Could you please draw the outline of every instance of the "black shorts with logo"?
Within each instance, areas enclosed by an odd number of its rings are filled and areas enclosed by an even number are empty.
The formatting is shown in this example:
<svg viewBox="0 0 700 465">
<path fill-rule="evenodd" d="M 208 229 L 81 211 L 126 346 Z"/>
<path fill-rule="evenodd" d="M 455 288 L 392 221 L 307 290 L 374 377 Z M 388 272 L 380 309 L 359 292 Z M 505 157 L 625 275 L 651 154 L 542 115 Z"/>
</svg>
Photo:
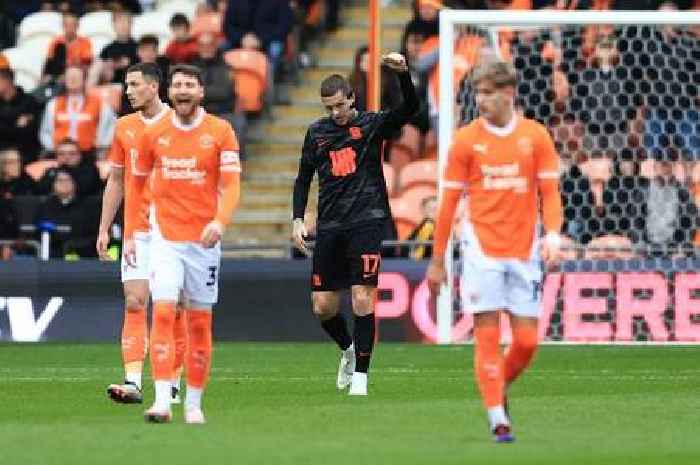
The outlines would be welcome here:
<svg viewBox="0 0 700 465">
<path fill-rule="evenodd" d="M 313 291 L 333 291 L 348 288 L 353 285 L 360 285 L 377 286 L 381 258 L 380 253 L 381 243 L 385 233 L 384 220 L 376 222 L 369 222 L 349 229 L 319 232 L 316 239 L 313 257 L 313 267 L 311 283 Z"/>
</svg>

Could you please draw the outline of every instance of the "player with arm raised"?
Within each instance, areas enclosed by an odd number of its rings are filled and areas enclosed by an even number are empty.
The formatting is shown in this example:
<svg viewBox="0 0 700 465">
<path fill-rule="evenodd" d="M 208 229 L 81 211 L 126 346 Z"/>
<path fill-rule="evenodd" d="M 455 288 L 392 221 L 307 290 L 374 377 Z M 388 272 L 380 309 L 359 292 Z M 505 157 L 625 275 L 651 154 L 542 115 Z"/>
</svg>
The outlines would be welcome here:
<svg viewBox="0 0 700 465">
<path fill-rule="evenodd" d="M 459 198 L 465 191 L 469 197 L 469 219 L 462 228 L 462 257 L 463 265 L 461 294 L 467 310 L 474 313 L 475 377 L 488 413 L 491 430 L 497 443 L 514 441 L 507 409 L 507 389 L 530 363 L 538 344 L 538 318 L 540 313 L 542 273 L 541 261 L 550 262 L 557 260 L 562 219 L 559 185 L 559 159 L 552 140 L 545 127 L 534 121 L 518 116 L 514 109 L 516 74 L 511 64 L 499 61 L 488 61 L 474 70 L 471 78 L 480 117 L 456 133 L 442 181 L 442 197 L 434 238 L 434 253 L 426 277 L 433 292 L 437 292 L 446 277 L 444 264 L 445 252 Z M 500 348 L 500 312 L 508 313 L 513 334 L 512 343 L 504 356 Z M 544 239 L 537 238 L 540 220 L 545 229 Z"/>
<path fill-rule="evenodd" d="M 318 120 L 309 127 L 305 139 L 293 194 L 293 241 L 301 251 L 309 253 L 304 237 L 306 233 L 303 220 L 311 181 L 316 172 L 319 179 L 319 199 L 316 243 L 313 256 L 313 268 L 311 280 L 313 313 L 320 319 L 322 328 L 338 345 L 342 352 L 337 382 L 338 389 L 350 388 L 350 395 L 367 395 L 367 376 L 375 335 L 374 307 L 380 264 L 380 249 L 386 222 L 391 220 L 381 158 L 383 142 L 404 125 L 417 109 L 418 102 L 404 57 L 396 52 L 383 57 L 382 63 L 398 74 L 403 96 L 401 105 L 389 111 L 377 112 L 358 112 L 353 106 L 355 97 L 347 80 L 339 75 L 331 75 L 322 82 L 320 91 L 322 103 L 330 116 Z M 350 287 L 354 317 L 354 336 L 350 336 L 346 323 L 339 311 L 341 290 Z"/>
<path fill-rule="evenodd" d="M 178 64 L 170 70 L 169 96 L 174 109 L 168 116 L 146 130 L 140 142 L 135 165 L 134 202 L 127 206 L 127 215 L 135 215 L 143 198 L 144 188 L 149 175 L 152 192 L 151 235 L 151 292 L 154 304 L 151 338 L 151 363 L 155 389 L 155 403 L 145 413 L 145 421 L 158 423 L 171 421 L 170 393 L 175 347 L 173 333 L 176 314 L 175 306 L 182 291 L 187 306 L 184 310 L 187 328 L 185 422 L 190 424 L 205 423 L 200 401 L 210 372 L 212 344 L 212 308 L 218 298 L 218 280 L 221 252 L 220 241 L 239 200 L 241 171 L 238 141 L 229 123 L 205 112 L 201 105 L 204 95 L 203 79 L 199 68 Z M 125 255 L 131 264 L 135 259 L 134 229 L 129 227 L 126 231 Z"/>
<path fill-rule="evenodd" d="M 108 157 L 111 165 L 110 173 L 104 193 L 102 211 L 96 247 L 100 259 L 108 259 L 107 249 L 110 238 L 109 231 L 123 199 L 126 205 L 133 201 L 131 185 L 135 160 L 133 153 L 145 128 L 157 122 L 170 112 L 170 108 L 158 98 L 158 92 L 162 77 L 158 67 L 149 63 L 141 63 L 129 67 L 126 74 L 126 95 L 136 112 L 120 118 L 117 122 L 114 137 Z M 136 216 L 124 218 L 125 226 L 135 230 L 136 252 L 138 257 L 136 266 L 130 266 L 126 260 L 122 260 L 122 278 L 125 301 L 125 311 L 121 337 L 122 355 L 125 371 L 125 380 L 123 384 L 110 384 L 106 390 L 110 398 L 119 403 L 142 403 L 141 383 L 143 366 L 148 344 L 148 332 L 146 318 L 149 292 L 148 247 L 150 240 L 147 202 Z M 183 363 L 185 342 L 184 320 L 178 317 L 176 327 L 177 351 L 175 363 L 178 374 L 173 381 L 172 396 L 174 400 L 178 399 L 179 375 Z"/>
</svg>

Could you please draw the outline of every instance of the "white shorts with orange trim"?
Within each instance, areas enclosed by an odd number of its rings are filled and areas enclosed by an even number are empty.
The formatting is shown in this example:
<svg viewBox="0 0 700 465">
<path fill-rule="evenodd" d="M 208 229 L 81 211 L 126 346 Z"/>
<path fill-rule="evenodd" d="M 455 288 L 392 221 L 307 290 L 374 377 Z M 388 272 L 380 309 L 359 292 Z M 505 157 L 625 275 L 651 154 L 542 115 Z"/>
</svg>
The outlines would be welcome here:
<svg viewBox="0 0 700 465">
<path fill-rule="evenodd" d="M 493 258 L 484 254 L 475 235 L 470 234 L 471 226 L 465 225 L 463 232 L 463 240 L 461 244 L 462 262 L 462 269 L 460 287 L 464 312 L 477 313 L 504 309 L 516 316 L 538 318 L 541 311 L 542 280 L 543 276 L 542 265 L 537 247 L 533 245 L 533 251 L 530 260 Z"/>
<path fill-rule="evenodd" d="M 134 239 L 136 251 L 136 262 L 135 266 L 129 265 L 122 255 L 121 262 L 121 280 L 124 282 L 135 280 L 148 280 L 150 275 L 149 265 L 150 251 L 150 243 L 151 241 L 150 234 L 145 232 L 138 232 L 134 234 Z"/>
<path fill-rule="evenodd" d="M 208 249 L 195 242 L 175 242 L 164 239 L 158 231 L 154 230 L 152 234 L 151 250 L 150 287 L 153 301 L 165 300 L 178 302 L 181 289 L 185 297 L 191 301 L 207 304 L 215 304 L 218 299 L 218 282 L 221 253 L 221 249 L 219 244 L 212 248 Z"/>
</svg>

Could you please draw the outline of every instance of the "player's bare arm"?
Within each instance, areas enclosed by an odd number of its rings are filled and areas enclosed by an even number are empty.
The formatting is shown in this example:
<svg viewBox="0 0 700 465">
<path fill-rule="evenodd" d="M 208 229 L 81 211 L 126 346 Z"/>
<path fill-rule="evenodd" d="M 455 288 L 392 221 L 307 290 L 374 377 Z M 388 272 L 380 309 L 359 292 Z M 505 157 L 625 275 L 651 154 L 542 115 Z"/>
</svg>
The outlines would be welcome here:
<svg viewBox="0 0 700 465">
<path fill-rule="evenodd" d="M 107 249 L 110 238 L 109 231 L 124 196 L 124 168 L 112 165 L 103 196 L 102 209 L 99 229 L 96 246 L 98 255 L 101 260 L 109 259 L 107 253 Z"/>
</svg>

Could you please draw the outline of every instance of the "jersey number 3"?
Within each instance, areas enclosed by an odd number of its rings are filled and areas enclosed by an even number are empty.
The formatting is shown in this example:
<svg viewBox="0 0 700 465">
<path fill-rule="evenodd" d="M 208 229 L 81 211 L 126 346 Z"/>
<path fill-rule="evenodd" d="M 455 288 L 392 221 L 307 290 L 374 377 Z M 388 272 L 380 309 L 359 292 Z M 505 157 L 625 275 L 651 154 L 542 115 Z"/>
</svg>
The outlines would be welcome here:
<svg viewBox="0 0 700 465">
<path fill-rule="evenodd" d="M 330 151 L 329 154 L 332 165 L 331 170 L 333 175 L 339 177 L 346 176 L 355 172 L 356 170 L 356 153 L 352 147 L 346 147 L 336 151 Z"/>
</svg>

